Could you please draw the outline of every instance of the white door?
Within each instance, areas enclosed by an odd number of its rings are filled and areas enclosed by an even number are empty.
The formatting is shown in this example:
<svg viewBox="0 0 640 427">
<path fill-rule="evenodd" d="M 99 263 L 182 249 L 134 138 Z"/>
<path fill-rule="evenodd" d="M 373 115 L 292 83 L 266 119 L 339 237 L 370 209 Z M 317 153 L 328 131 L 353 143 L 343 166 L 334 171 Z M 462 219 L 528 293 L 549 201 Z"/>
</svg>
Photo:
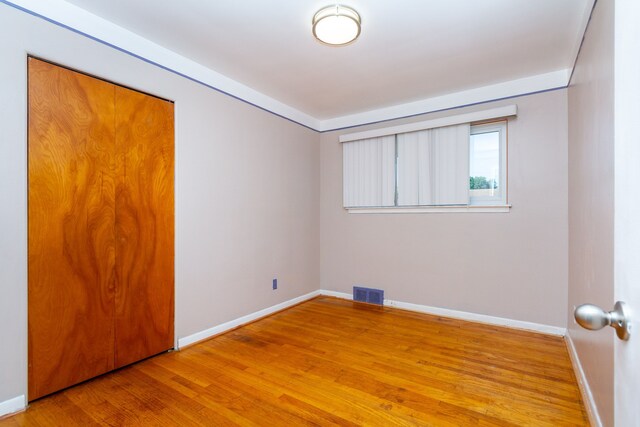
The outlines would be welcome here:
<svg viewBox="0 0 640 427">
<path fill-rule="evenodd" d="M 621 427 L 640 426 L 640 136 L 640 44 L 640 0 L 616 0 L 615 5 L 615 187 L 615 210 L 614 217 L 615 238 L 614 255 L 615 299 L 625 302 L 630 310 L 631 334 L 629 341 L 615 340 L 615 425 Z"/>
</svg>

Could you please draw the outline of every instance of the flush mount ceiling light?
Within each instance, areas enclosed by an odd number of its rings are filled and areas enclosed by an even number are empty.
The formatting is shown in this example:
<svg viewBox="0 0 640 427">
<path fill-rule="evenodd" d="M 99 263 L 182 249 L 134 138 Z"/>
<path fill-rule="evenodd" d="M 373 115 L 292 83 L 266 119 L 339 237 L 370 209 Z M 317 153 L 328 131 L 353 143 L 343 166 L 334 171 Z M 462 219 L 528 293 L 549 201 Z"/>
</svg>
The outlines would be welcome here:
<svg viewBox="0 0 640 427">
<path fill-rule="evenodd" d="M 359 14 L 353 9 L 345 6 L 337 5 L 332 5 L 319 10 L 314 16 L 312 30 L 314 36 L 321 42 L 330 45 L 339 46 L 348 44 L 352 42 L 359 36 L 361 29 L 361 22 Z"/>
</svg>

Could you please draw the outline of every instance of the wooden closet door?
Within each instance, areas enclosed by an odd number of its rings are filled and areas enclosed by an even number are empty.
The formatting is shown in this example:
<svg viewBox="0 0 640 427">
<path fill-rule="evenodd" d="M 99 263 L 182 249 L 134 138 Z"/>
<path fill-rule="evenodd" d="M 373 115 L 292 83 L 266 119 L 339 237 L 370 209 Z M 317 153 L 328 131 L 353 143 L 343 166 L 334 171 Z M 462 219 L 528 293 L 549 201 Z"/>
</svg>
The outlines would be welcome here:
<svg viewBox="0 0 640 427">
<path fill-rule="evenodd" d="M 118 177 L 116 196 L 116 273 L 117 277 L 116 294 L 116 340 L 115 366 L 120 367 L 169 349 L 173 347 L 174 295 L 174 138 L 173 103 L 121 87 L 116 87 L 116 145 Z"/>
<path fill-rule="evenodd" d="M 30 57 L 28 69 L 29 130 L 28 139 L 28 329 L 29 401 L 111 370 L 114 366 L 114 350 L 115 182 L 114 85 Z"/>
</svg>

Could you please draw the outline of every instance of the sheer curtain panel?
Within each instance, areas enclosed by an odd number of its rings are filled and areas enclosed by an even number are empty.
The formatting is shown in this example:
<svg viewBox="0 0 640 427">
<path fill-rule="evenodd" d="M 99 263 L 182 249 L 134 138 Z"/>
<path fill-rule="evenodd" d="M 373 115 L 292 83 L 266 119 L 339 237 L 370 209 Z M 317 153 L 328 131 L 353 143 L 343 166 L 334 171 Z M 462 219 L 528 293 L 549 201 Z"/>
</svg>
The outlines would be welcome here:
<svg viewBox="0 0 640 427">
<path fill-rule="evenodd" d="M 470 125 L 467 123 L 459 125 L 432 129 L 432 137 L 435 142 L 433 175 L 434 185 L 434 205 L 467 205 L 469 201 L 469 149 Z"/>
<path fill-rule="evenodd" d="M 426 130 L 415 132 L 405 133 L 397 135 L 398 148 L 397 171 L 398 206 L 434 205 L 433 192 L 433 155 L 434 147 L 431 130 Z"/>
<path fill-rule="evenodd" d="M 395 205 L 395 162 L 396 158 L 395 135 L 360 140 L 343 143 L 343 207 L 390 207 Z"/>
<path fill-rule="evenodd" d="M 413 132 L 397 134 L 397 180 L 398 206 L 466 205 L 469 199 L 469 124 L 463 124 Z"/>
</svg>

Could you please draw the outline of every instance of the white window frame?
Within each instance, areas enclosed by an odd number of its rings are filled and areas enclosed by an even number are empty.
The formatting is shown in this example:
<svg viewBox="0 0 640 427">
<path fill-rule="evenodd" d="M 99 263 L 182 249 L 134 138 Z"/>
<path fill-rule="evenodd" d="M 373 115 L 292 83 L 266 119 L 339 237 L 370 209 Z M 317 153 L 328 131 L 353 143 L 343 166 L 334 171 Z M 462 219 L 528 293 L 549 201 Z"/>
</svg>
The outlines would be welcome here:
<svg viewBox="0 0 640 427">
<path fill-rule="evenodd" d="M 506 206 L 508 198 L 507 163 L 507 136 L 508 132 L 507 125 L 507 120 L 475 125 L 472 124 L 470 128 L 469 146 L 470 154 L 470 160 L 472 155 L 472 146 L 471 139 L 472 135 L 495 132 L 499 132 L 499 157 L 500 161 L 499 168 L 499 194 L 492 196 L 471 196 L 471 188 L 469 195 L 469 206 Z M 471 171 L 469 168 L 469 175 L 471 178 Z"/>
</svg>

